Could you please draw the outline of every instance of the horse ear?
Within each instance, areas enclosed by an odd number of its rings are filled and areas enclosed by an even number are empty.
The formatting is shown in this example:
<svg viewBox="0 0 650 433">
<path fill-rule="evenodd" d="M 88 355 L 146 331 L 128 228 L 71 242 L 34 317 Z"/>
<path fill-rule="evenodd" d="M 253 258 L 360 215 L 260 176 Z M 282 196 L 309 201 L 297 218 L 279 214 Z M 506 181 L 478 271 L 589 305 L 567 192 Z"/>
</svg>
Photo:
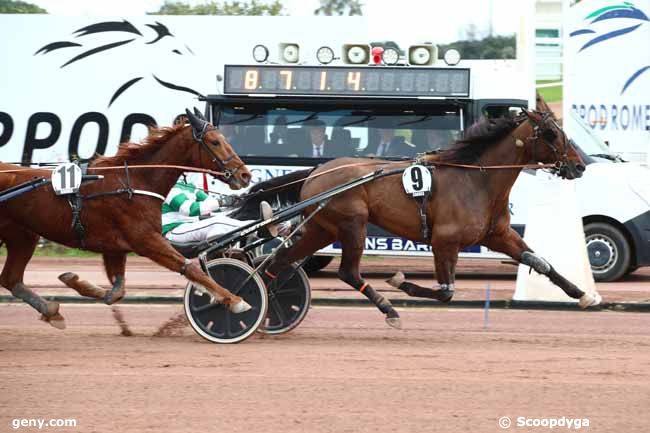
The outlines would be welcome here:
<svg viewBox="0 0 650 433">
<path fill-rule="evenodd" d="M 207 122 L 207 120 L 201 112 L 201 111 L 194 107 L 194 114 L 200 119 Z"/>
<path fill-rule="evenodd" d="M 187 109 L 186 110 L 186 114 L 189 121 L 194 131 L 198 133 L 202 132 L 204 129 L 205 125 L 207 122 L 197 117 Z"/>
<path fill-rule="evenodd" d="M 523 112 L 526 117 L 535 125 L 538 123 L 538 116 L 536 116 L 537 112 L 534 110 L 528 111 L 530 110 L 524 109 L 523 108 Z"/>
</svg>

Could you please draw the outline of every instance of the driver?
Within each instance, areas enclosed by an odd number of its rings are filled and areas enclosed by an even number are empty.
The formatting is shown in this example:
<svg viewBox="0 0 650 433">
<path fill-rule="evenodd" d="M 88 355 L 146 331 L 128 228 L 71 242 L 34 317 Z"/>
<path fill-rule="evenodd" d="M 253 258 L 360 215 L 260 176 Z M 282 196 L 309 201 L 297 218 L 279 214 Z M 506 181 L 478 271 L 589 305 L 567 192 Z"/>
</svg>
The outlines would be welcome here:
<svg viewBox="0 0 650 433">
<path fill-rule="evenodd" d="M 219 200 L 212 197 L 202 190 L 187 182 L 179 180 L 174 186 L 163 203 L 162 210 L 162 233 L 170 242 L 177 243 L 196 242 L 215 238 L 255 221 L 242 221 L 228 217 L 223 212 L 212 214 L 220 209 L 231 207 L 238 199 L 232 196 L 222 195 Z M 260 220 L 267 220 L 273 217 L 273 212 L 271 206 L 263 200 L 260 204 Z M 277 237 L 277 228 L 274 224 L 262 230 L 262 236 Z"/>
</svg>

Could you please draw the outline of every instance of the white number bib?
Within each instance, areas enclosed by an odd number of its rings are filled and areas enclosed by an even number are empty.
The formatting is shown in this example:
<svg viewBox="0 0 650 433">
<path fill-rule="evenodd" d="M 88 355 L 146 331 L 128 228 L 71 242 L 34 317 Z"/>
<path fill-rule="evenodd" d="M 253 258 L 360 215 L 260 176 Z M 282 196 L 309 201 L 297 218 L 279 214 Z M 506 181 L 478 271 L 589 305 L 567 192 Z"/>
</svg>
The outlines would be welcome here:
<svg viewBox="0 0 650 433">
<path fill-rule="evenodd" d="M 51 180 L 54 191 L 57 195 L 69 194 L 77 192 L 81 184 L 82 174 L 80 167 L 73 163 L 62 163 L 55 168 L 52 172 Z"/>
<path fill-rule="evenodd" d="M 415 197 L 423 196 L 431 191 L 432 179 L 430 170 L 428 168 L 421 165 L 412 165 L 404 171 L 402 178 L 403 186 L 406 193 Z"/>
</svg>

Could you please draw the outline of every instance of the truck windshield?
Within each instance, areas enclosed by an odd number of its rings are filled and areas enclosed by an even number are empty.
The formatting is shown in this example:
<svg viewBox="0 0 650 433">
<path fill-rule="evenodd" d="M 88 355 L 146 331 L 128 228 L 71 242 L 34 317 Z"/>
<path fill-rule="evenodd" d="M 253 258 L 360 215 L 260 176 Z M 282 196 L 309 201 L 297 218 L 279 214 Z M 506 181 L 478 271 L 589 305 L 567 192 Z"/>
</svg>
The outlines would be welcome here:
<svg viewBox="0 0 650 433">
<path fill-rule="evenodd" d="M 568 116 L 565 116 L 563 127 L 567 134 L 582 151 L 587 155 L 622 163 L 622 159 L 611 151 L 609 147 L 598 137 L 578 114 L 571 110 Z"/>
<path fill-rule="evenodd" d="M 452 105 L 432 108 L 428 107 L 426 111 L 378 108 L 358 108 L 348 109 L 284 107 L 267 107 L 252 105 L 248 107 L 220 107 L 217 125 L 240 156 L 268 157 L 332 158 L 346 156 L 412 157 L 418 153 L 448 148 L 461 134 L 462 109 Z"/>
</svg>

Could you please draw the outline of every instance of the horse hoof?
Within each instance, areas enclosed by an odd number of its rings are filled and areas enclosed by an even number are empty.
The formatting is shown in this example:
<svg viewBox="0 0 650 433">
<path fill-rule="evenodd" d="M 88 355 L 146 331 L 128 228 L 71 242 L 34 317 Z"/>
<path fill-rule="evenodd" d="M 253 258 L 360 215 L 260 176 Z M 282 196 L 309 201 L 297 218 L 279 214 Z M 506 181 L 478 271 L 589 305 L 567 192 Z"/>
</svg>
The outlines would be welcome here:
<svg viewBox="0 0 650 433">
<path fill-rule="evenodd" d="M 51 316 L 49 316 L 41 315 L 40 319 L 54 327 L 54 328 L 62 330 L 66 328 L 65 320 L 63 316 L 57 312 L 57 313 Z"/>
<path fill-rule="evenodd" d="M 602 296 L 597 293 L 586 293 L 580 298 L 579 302 L 579 306 L 580 308 L 585 309 L 591 306 L 595 306 L 600 304 L 602 301 Z"/>
<path fill-rule="evenodd" d="M 230 305 L 230 311 L 233 313 L 237 314 L 242 313 L 248 311 L 252 308 L 246 301 L 242 300 L 238 302 L 238 303 Z"/>
<path fill-rule="evenodd" d="M 65 284 L 69 286 L 79 278 L 77 274 L 71 272 L 67 272 L 58 276 L 58 279 Z"/>
<path fill-rule="evenodd" d="M 399 287 L 405 280 L 405 276 L 401 271 L 397 271 L 391 278 L 385 281 L 388 283 L 388 284 L 396 288 L 400 288 Z"/>
<path fill-rule="evenodd" d="M 454 291 L 452 290 L 446 289 L 442 289 L 438 291 L 437 298 L 440 302 L 445 303 L 446 303 L 450 302 L 453 297 L 454 293 Z"/>
<path fill-rule="evenodd" d="M 122 287 L 121 289 L 114 291 L 110 291 L 105 295 L 104 299 L 104 303 L 107 305 L 111 305 L 118 302 L 119 301 L 125 296 L 125 291 Z"/>
<path fill-rule="evenodd" d="M 401 319 L 398 317 L 394 317 L 392 318 L 387 318 L 385 319 L 387 324 L 393 328 L 401 330 L 402 328 Z"/>
</svg>

